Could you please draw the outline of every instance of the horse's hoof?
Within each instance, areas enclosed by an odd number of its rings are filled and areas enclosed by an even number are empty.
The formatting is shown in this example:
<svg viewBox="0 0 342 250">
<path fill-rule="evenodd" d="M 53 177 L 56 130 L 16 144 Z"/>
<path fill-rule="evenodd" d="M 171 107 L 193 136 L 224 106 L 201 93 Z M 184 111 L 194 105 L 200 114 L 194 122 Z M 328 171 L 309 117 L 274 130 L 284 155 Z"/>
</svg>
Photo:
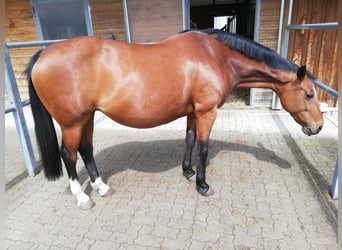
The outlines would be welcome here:
<svg viewBox="0 0 342 250">
<path fill-rule="evenodd" d="M 99 193 L 101 197 L 107 197 L 111 196 L 114 192 L 114 190 L 110 188 L 105 190 L 100 190 L 99 188 L 98 193 Z"/>
<path fill-rule="evenodd" d="M 90 198 L 89 200 L 83 201 L 77 203 L 78 207 L 83 210 L 88 210 L 94 207 L 95 205 L 95 204 Z"/>
<path fill-rule="evenodd" d="M 207 192 L 202 194 L 203 196 L 208 197 L 213 195 L 214 194 L 214 190 L 210 187 L 208 191 Z"/>
<path fill-rule="evenodd" d="M 195 180 L 194 176 L 195 178 L 195 171 L 191 170 L 193 171 L 183 172 L 183 174 L 188 181 L 194 181 Z"/>
<path fill-rule="evenodd" d="M 207 197 L 208 196 L 212 196 L 214 194 L 214 190 L 207 185 L 203 185 L 205 186 L 198 186 L 197 188 L 199 193 L 202 195 Z"/>
<path fill-rule="evenodd" d="M 195 182 L 196 178 L 195 174 L 189 177 L 186 177 L 187 180 L 191 182 Z"/>
</svg>

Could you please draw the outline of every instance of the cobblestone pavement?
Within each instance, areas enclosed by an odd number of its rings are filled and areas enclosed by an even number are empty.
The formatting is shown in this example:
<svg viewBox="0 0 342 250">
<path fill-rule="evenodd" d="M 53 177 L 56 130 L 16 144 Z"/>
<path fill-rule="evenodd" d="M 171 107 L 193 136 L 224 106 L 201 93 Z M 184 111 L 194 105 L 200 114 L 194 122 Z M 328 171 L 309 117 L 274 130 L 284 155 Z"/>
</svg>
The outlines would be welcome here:
<svg viewBox="0 0 342 250">
<path fill-rule="evenodd" d="M 214 195 L 207 197 L 200 196 L 195 189 L 195 183 L 186 181 L 182 176 L 181 162 L 184 151 L 185 119 L 183 118 L 169 124 L 148 130 L 139 130 L 121 126 L 97 113 L 94 139 L 96 163 L 103 178 L 115 192 L 112 196 L 103 198 L 93 192 L 81 160 L 78 164 L 80 178 L 84 188 L 96 203 L 96 207 L 86 211 L 77 208 L 75 198 L 70 194 L 67 175 L 55 182 L 48 182 L 41 171 L 35 178 L 23 174 L 25 167 L 10 115 L 6 115 L 6 199 L 7 205 L 5 249 L 196 249 L 337 249 L 337 201 L 330 200 L 327 191 L 331 182 L 337 154 L 337 128 L 328 121 L 319 135 L 310 137 L 303 135 L 299 127 L 285 111 L 273 111 L 265 109 L 231 108 L 225 107 L 220 110 L 212 132 L 209 153 L 210 162 L 207 171 L 207 181 L 215 191 Z M 30 128 L 33 122 L 27 117 Z"/>
</svg>

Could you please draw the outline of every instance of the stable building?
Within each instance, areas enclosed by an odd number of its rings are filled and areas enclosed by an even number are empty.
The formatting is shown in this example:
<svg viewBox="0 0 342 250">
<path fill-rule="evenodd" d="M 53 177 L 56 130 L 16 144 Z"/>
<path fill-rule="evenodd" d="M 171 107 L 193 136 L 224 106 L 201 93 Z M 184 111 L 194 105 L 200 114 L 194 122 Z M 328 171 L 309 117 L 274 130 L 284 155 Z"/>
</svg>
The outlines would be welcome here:
<svg viewBox="0 0 342 250">
<path fill-rule="evenodd" d="M 328 23 L 337 21 L 337 0 L 327 1 L 293 0 L 201 0 L 178 0 L 166 1 L 148 0 L 144 1 L 132 0 L 91 0 L 65 1 L 5 0 L 6 22 L 6 43 L 15 42 L 36 41 L 44 39 L 38 31 L 43 31 L 46 25 L 45 33 L 52 30 L 64 36 L 48 38 L 61 39 L 80 34 L 68 33 L 68 22 L 76 22 L 78 18 L 78 12 L 85 13 L 85 19 L 89 19 L 91 23 L 84 25 L 92 29 L 85 34 L 130 42 L 145 43 L 158 42 L 184 29 L 193 28 L 201 29 L 213 27 L 240 34 L 255 40 L 264 45 L 280 52 L 287 48 L 287 58 L 301 65 L 305 65 L 323 83 L 333 89 L 337 90 L 337 29 L 297 29 L 288 31 L 289 35 L 288 41 L 284 41 L 286 30 L 287 17 L 290 16 L 292 24 Z M 274 107 L 275 98 L 272 91 L 264 89 L 252 90 L 235 90 L 227 101 L 237 105 L 250 105 L 256 107 Z M 29 59 L 40 47 L 27 47 L 23 48 L 10 49 L 10 54 L 17 81 L 22 98 L 27 98 L 26 82 L 23 78 L 22 73 Z M 319 101 L 327 104 L 332 107 L 336 106 L 336 99 L 317 88 Z M 58 14 L 58 10 L 62 10 L 63 15 L 69 17 L 63 19 L 63 24 L 52 16 Z"/>
</svg>

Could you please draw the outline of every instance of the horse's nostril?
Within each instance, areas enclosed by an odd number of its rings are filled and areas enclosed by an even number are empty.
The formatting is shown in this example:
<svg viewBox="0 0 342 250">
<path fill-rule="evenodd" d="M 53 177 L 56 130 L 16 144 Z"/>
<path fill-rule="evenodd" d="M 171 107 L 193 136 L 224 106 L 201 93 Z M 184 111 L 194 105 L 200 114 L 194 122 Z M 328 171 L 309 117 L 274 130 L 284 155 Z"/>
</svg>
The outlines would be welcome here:
<svg viewBox="0 0 342 250">
<path fill-rule="evenodd" d="M 319 128 L 319 131 L 321 131 L 323 126 L 321 126 L 323 125 L 319 126 L 318 130 Z"/>
</svg>

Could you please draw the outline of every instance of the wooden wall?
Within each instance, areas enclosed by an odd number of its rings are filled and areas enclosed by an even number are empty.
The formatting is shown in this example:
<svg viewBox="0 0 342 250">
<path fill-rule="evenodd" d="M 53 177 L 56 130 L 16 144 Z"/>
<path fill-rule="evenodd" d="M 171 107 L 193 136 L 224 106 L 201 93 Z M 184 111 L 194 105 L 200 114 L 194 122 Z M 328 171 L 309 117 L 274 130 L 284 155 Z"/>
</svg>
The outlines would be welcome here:
<svg viewBox="0 0 342 250">
<path fill-rule="evenodd" d="M 338 47 L 337 36 L 337 30 L 297 30 L 290 33 L 289 49 L 288 58 L 295 61 L 300 64 L 306 64 L 309 70 L 321 81 L 336 90 L 338 89 L 337 76 L 337 51 Z M 26 0 L 5 0 L 5 11 L 6 15 L 5 32 L 5 41 L 10 42 L 33 41 L 37 40 L 36 31 L 30 5 L 30 1 Z M 119 40 L 125 40 L 125 32 L 121 0 L 89 0 L 90 4 L 94 33 L 97 36 L 105 37 L 112 34 Z M 308 23 L 331 22 L 337 21 L 337 0 L 317 0 L 313 1 L 309 0 L 295 0 L 293 10 L 292 23 Z M 262 0 L 260 21 L 259 42 L 275 50 L 277 40 L 280 0 Z M 14 49 L 10 50 L 11 57 L 21 94 L 23 99 L 27 98 L 26 82 L 23 77 L 22 73 L 29 59 L 38 48 L 26 48 L 22 49 Z M 319 101 L 326 102 L 331 106 L 335 106 L 336 100 L 318 89 Z M 267 98 L 267 93 L 261 93 L 259 98 Z M 178 25 L 174 32 L 178 32 Z M 181 20 L 181 16 L 176 17 Z M 165 1 L 166 4 L 171 1 Z M 153 12 L 157 12 L 155 8 Z"/>
<path fill-rule="evenodd" d="M 93 27 L 94 35 L 100 37 L 107 37 L 113 34 L 116 40 L 126 40 L 125 28 L 124 21 L 123 13 L 122 0 L 89 0 L 89 2 L 91 9 L 92 23 Z"/>
<path fill-rule="evenodd" d="M 180 32 L 183 28 L 182 5 L 182 1 L 180 0 L 165 1 L 155 0 L 131 0 L 127 1 L 128 17 L 132 42 L 143 43 L 158 42 Z"/>
<path fill-rule="evenodd" d="M 6 20 L 5 25 L 5 42 L 12 42 L 35 41 L 38 39 L 37 36 L 34 22 L 33 17 L 31 10 L 30 1 L 26 0 L 6 0 L 5 5 Z M 39 48 L 30 48 L 10 49 L 10 54 L 19 89 L 22 99 L 28 99 L 28 91 L 26 85 L 26 81 L 23 76 L 23 72 L 30 58 Z"/>
<path fill-rule="evenodd" d="M 6 42 L 17 41 L 28 41 L 37 40 L 37 36 L 35 31 L 35 27 L 32 14 L 30 5 L 30 1 L 26 0 L 6 0 L 5 10 L 6 16 L 6 25 L 5 29 L 6 35 Z"/>
<path fill-rule="evenodd" d="M 262 1 L 261 2 L 260 17 L 259 38 L 259 43 L 260 43 L 274 50 L 276 50 L 277 46 L 278 30 L 279 22 L 280 4 L 280 0 L 264 0 Z"/>
<path fill-rule="evenodd" d="M 338 91 L 337 70 L 337 51 L 338 47 L 337 34 L 337 29 L 321 30 L 316 29 L 306 30 L 291 30 L 289 42 L 288 59 L 300 65 L 306 65 L 308 69 L 314 74 L 317 79 L 332 88 Z M 318 23 L 333 22 L 337 22 L 337 0 L 294 0 L 292 19 L 292 24 Z M 277 44 L 280 4 L 281 0 L 261 0 L 261 6 L 259 36 L 259 43 L 276 50 Z M 270 106 L 272 93 L 267 90 L 256 90 L 256 101 L 262 106 Z M 336 106 L 336 100 L 328 94 L 316 87 L 318 96 L 320 102 L 325 102 L 332 106 Z M 284 17 L 286 23 L 288 13 L 287 12 L 289 1 L 286 1 Z"/>
<path fill-rule="evenodd" d="M 337 71 L 337 52 L 338 46 L 337 33 L 337 29 L 331 29 L 319 30 L 315 29 L 307 30 L 292 30 L 290 34 L 288 59 L 296 62 L 301 65 L 306 65 L 309 70 L 315 75 L 317 79 L 332 88 L 336 90 L 338 89 Z M 295 24 L 337 22 L 337 8 L 338 0 L 295 0 L 294 3 L 293 10 L 292 23 Z M 326 93 L 318 89 L 318 96 L 320 101 L 326 102 L 331 106 L 335 106 L 336 100 Z"/>
<path fill-rule="evenodd" d="M 260 13 L 259 21 L 260 19 L 259 33 L 259 37 L 258 42 L 274 50 L 278 49 L 277 48 L 277 43 L 279 23 L 280 4 L 281 0 L 261 0 Z M 272 101 L 273 91 L 268 89 L 254 89 L 254 97 L 253 106 L 258 107 L 272 107 Z"/>
</svg>

